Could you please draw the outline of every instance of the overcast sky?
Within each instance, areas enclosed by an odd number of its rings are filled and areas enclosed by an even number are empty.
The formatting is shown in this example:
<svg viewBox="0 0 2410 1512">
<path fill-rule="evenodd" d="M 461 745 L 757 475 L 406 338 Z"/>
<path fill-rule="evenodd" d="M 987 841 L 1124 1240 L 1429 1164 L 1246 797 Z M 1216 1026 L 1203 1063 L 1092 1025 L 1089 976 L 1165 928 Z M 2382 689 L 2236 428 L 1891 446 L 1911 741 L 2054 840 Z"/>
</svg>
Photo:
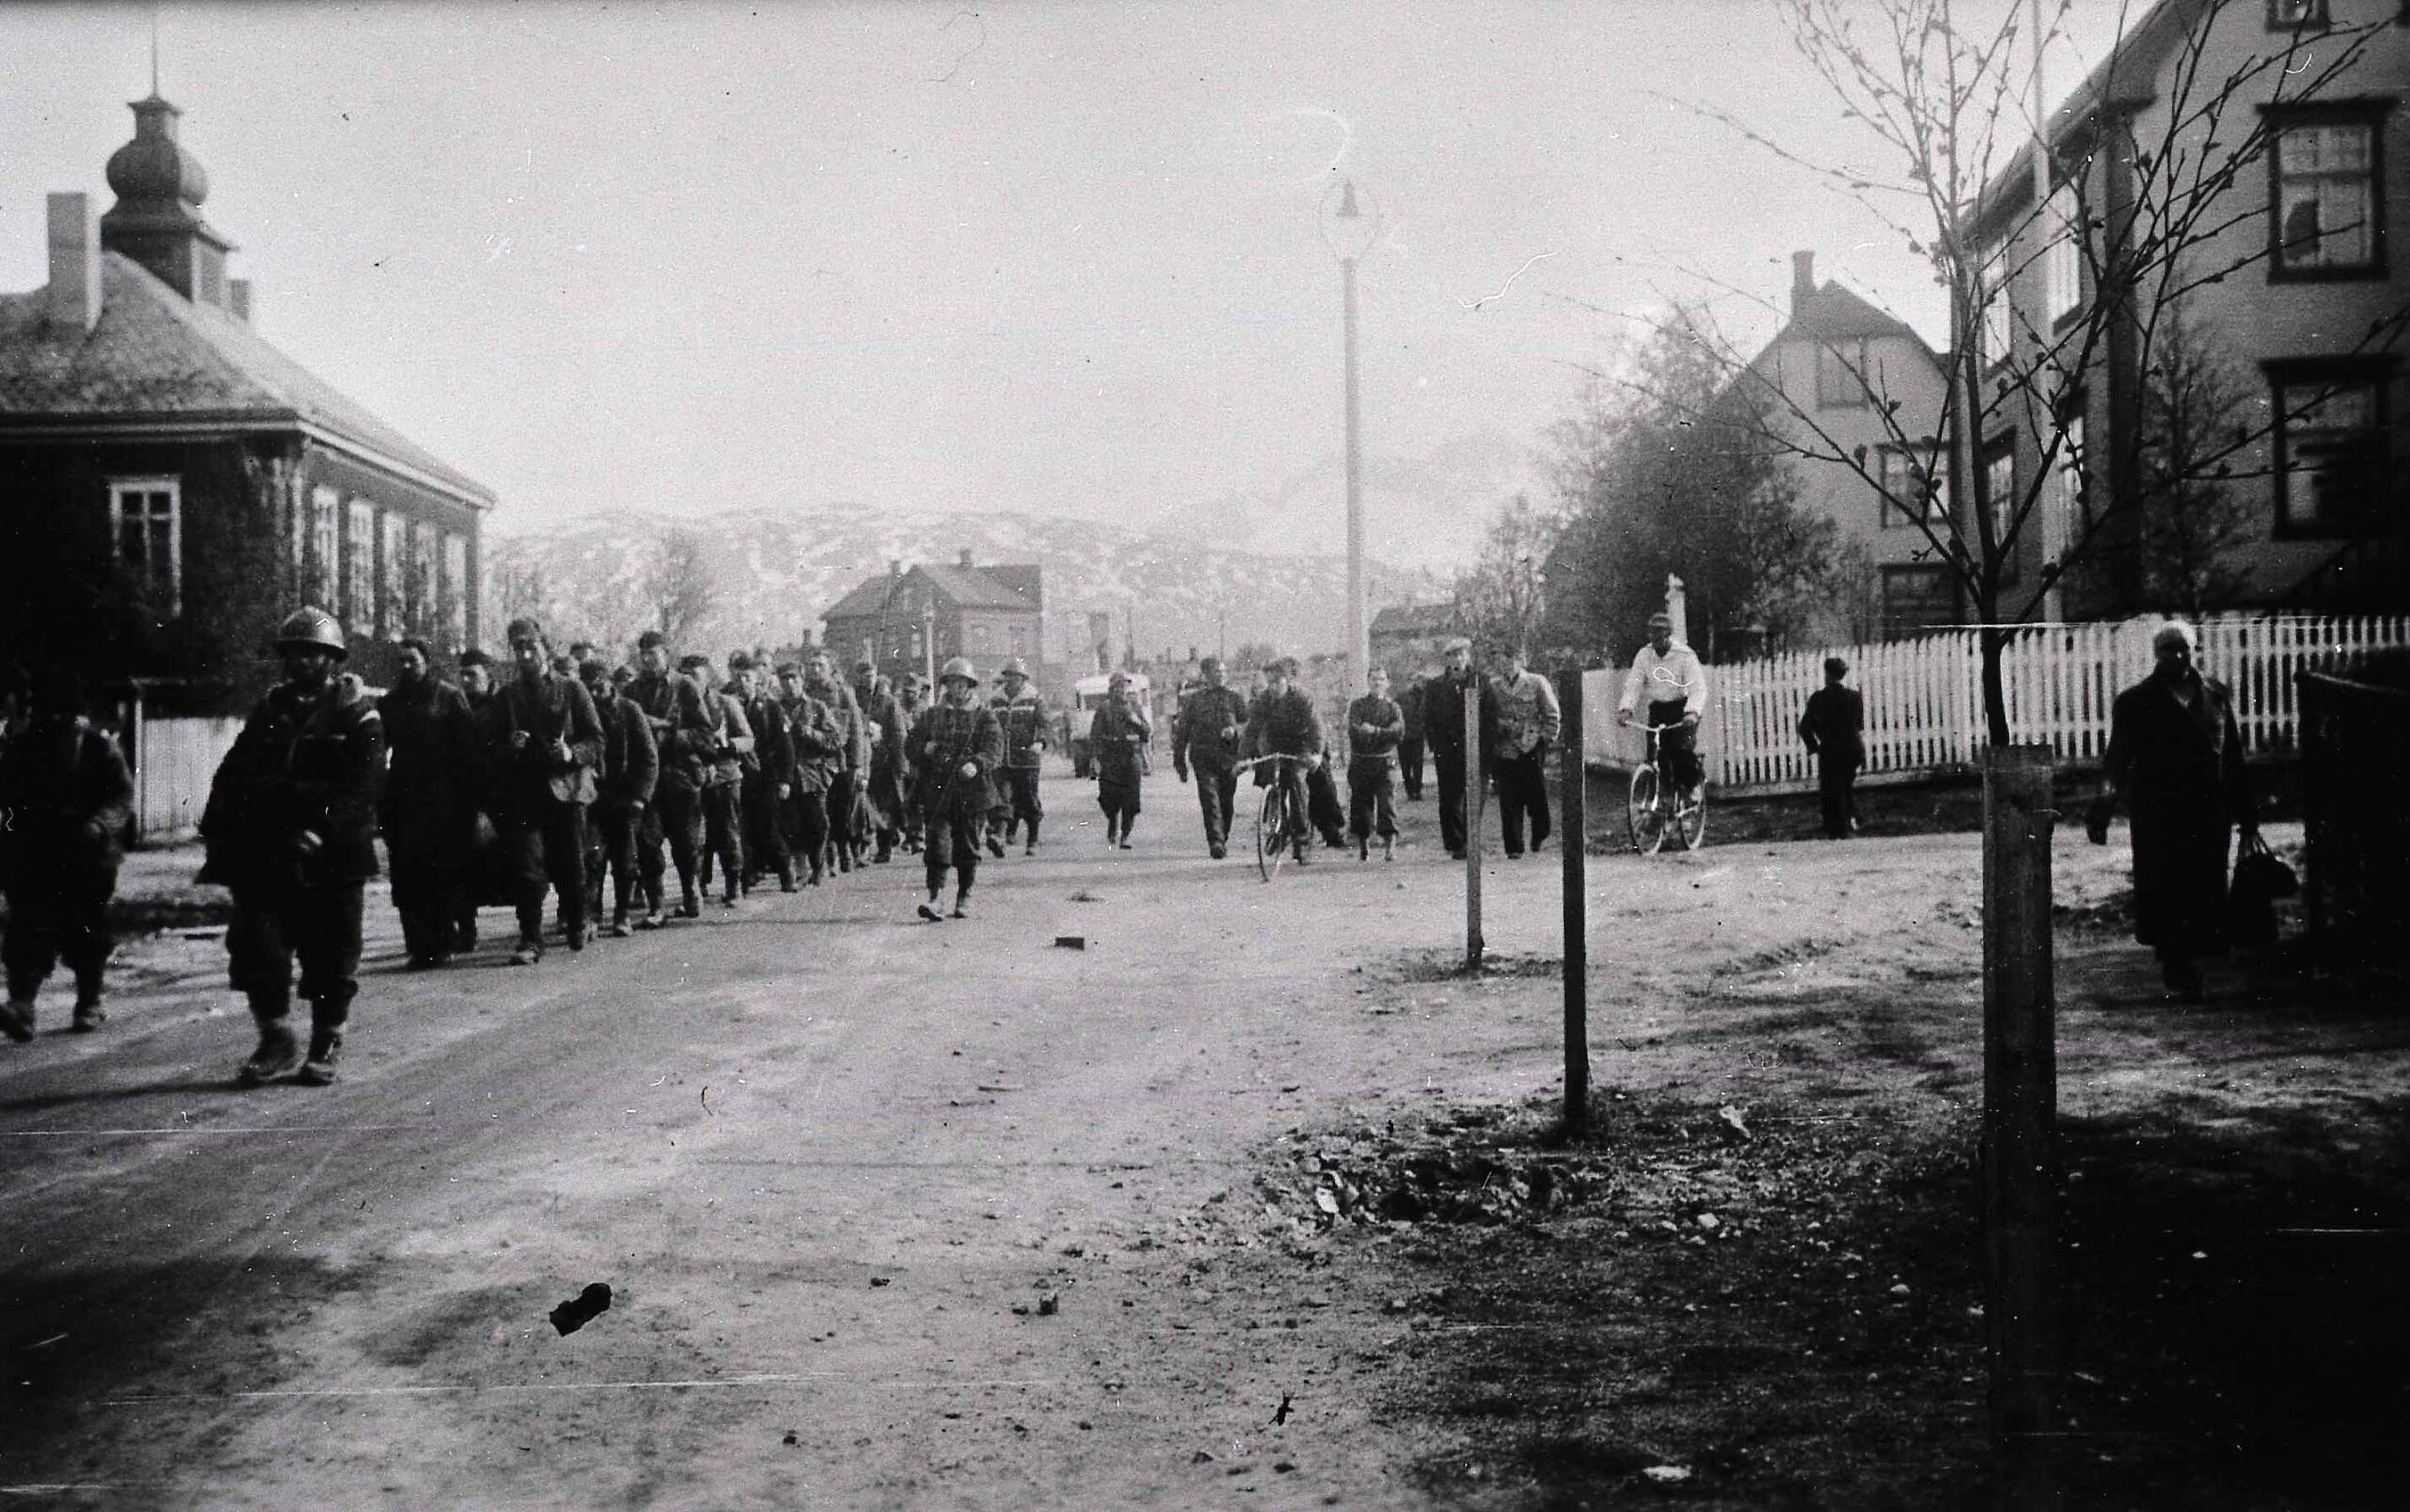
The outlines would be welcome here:
<svg viewBox="0 0 2410 1512">
<path fill-rule="evenodd" d="M 1337 510 L 1342 414 L 1340 272 L 1318 222 L 1334 174 L 1354 175 L 1380 220 L 1360 275 L 1366 451 L 1386 465 L 1464 477 L 1468 518 L 1489 512 L 1494 476 L 1462 459 L 1528 448 L 1615 332 L 1617 313 L 1718 280 L 1782 300 L 1792 249 L 1939 339 L 1943 321 L 1926 271 L 1849 206 L 1675 102 L 1724 106 L 1833 162 L 1869 152 L 1793 55 L 1771 0 L 1583 0 L 1571 4 L 165 7 L 158 10 L 162 85 L 212 183 L 204 215 L 235 243 L 267 337 L 503 496 L 503 528 L 532 529 L 600 507 L 697 513 L 738 503 L 1008 509 L 1192 527 L 1226 498 L 1282 496 L 1316 518 Z M 0 289 L 43 282 L 42 193 L 82 186 L 109 205 L 102 170 L 150 84 L 151 7 L 0 9 Z M 1374 550 L 1408 561 L 1430 547 L 1374 524 Z M 1770 316 L 1727 300 L 1737 329 L 1770 334 Z M 2074 48 L 2053 62 L 2063 91 L 2082 63 Z M 2114 0 L 2086 20 L 2105 47 Z"/>
</svg>

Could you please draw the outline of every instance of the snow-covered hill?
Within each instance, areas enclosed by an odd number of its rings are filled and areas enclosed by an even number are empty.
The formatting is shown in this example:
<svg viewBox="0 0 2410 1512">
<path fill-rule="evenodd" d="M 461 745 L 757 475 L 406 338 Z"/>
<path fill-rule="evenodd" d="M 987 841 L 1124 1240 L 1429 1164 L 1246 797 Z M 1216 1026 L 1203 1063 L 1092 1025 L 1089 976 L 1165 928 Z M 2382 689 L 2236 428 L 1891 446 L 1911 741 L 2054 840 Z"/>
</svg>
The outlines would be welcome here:
<svg viewBox="0 0 2410 1512">
<path fill-rule="evenodd" d="M 538 607 L 556 631 L 621 646 L 653 618 L 645 587 L 671 528 L 690 531 L 706 543 L 715 607 L 693 642 L 714 651 L 735 646 L 793 644 L 817 626 L 821 611 L 866 577 L 888 571 L 891 563 L 954 563 L 967 550 L 975 564 L 1036 563 L 1044 569 L 1047 657 L 1069 662 L 1085 647 L 1090 614 L 1110 613 L 1116 651 L 1133 640 L 1144 656 L 1262 642 L 1300 654 L 1340 650 L 1344 642 L 1345 569 L 1340 555 L 1277 555 L 1226 549 L 1213 536 L 1151 534 L 1116 525 L 1004 513 L 909 514 L 840 507 L 805 509 L 757 507 L 676 521 L 630 513 L 600 513 L 570 530 L 522 538 L 498 532 L 487 539 L 488 638 L 513 609 Z M 1375 563 L 1369 570 L 1370 606 L 1444 597 L 1447 580 L 1438 572 L 1392 570 Z"/>
</svg>

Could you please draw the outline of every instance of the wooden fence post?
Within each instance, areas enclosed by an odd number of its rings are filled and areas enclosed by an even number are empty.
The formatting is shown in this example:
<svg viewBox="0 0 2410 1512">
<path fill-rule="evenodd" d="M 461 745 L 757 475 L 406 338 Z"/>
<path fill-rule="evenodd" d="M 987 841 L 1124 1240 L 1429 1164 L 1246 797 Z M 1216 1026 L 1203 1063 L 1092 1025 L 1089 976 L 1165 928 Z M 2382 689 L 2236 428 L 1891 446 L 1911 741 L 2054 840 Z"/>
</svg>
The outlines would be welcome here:
<svg viewBox="0 0 2410 1512">
<path fill-rule="evenodd" d="M 1985 1318 L 1989 1347 L 1991 1436 L 1995 1454 L 1997 1505 L 2019 1510 L 2058 1505 L 2052 1449 L 2060 1358 L 2058 1298 L 2053 1266 L 2055 1067 L 2051 906 L 2052 759 L 2048 746 L 1988 747 L 1984 753 L 1984 836 L 1983 863 L 1984 1060 L 1982 1166 L 1985 1258 Z"/>
<path fill-rule="evenodd" d="M 1562 968 L 1565 1032 L 1565 1124 L 1569 1130 L 1579 1130 L 1585 1125 L 1589 1087 L 1589 1060 L 1586 1023 L 1586 745 L 1584 737 L 1583 672 L 1579 663 L 1568 663 L 1559 670 L 1558 683 L 1564 736 L 1561 744 L 1563 936 Z"/>
</svg>

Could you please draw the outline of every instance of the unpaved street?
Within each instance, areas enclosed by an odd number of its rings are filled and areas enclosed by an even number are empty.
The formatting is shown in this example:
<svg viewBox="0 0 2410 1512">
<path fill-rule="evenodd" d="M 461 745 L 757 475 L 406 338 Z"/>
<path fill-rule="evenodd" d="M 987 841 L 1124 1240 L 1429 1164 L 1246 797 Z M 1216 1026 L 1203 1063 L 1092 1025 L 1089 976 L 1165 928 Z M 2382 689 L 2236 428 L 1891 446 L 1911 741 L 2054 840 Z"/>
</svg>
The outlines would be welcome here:
<svg viewBox="0 0 2410 1512">
<path fill-rule="evenodd" d="M 1204 858 L 1189 790 L 1157 777 L 1133 852 L 1104 851 L 1089 784 L 1050 781 L 1047 852 L 987 866 L 970 922 L 913 923 L 919 870 L 908 864 L 513 971 L 490 943 L 469 968 L 407 977 L 381 898 L 352 1054 L 335 1088 L 230 1088 L 250 1034 L 214 943 L 167 936 L 128 949 L 106 1033 L 44 1036 L 0 1057 L 7 1434 L 0 1437 L 0 1489 L 41 1504 L 142 1507 L 1395 1506 L 1467 1498 L 1494 1450 L 1396 1408 L 1468 1370 L 1448 1341 L 1479 1340 L 1399 1270 L 1415 1225 L 1326 1231 L 1311 1204 L 1265 1186 L 1329 1129 L 1392 1130 L 1467 1107 L 1530 1106 L 1559 1076 L 1557 855 L 1489 866 L 1491 976 L 1450 976 L 1461 924 L 1461 870 L 1438 858 L 1425 802 L 1394 865 L 1327 857 L 1264 886 L 1245 861 Z M 1979 1096 L 1975 836 L 1956 834 L 1593 859 L 1593 1033 L 1599 1086 L 1760 1108 L 1874 1091 L 1858 1113 L 1949 1118 Z M 2142 983 L 2147 959 L 2104 934 L 2066 957 L 2063 1102 L 2088 1109 L 2147 1105 L 2203 1052 L 2244 1033 L 2241 1005 L 2171 1040 Z M 2280 1042 L 2250 1059 L 2247 1089 L 2349 1083 L 2370 1107 L 2398 1105 L 2406 1058 L 2299 1059 Z M 2115 890 L 2124 852 L 2061 845 L 2061 903 L 2080 911 Z M 1649 1456 L 1706 1453 L 1722 1407 L 1641 1420 Z M 613 1288 L 610 1311 L 561 1337 L 550 1311 L 597 1281 Z M 1692 1327 L 1693 1297 L 1666 1289 L 1619 1304 Z M 1600 1264 L 1630 1237 L 1602 1215 Z"/>
</svg>

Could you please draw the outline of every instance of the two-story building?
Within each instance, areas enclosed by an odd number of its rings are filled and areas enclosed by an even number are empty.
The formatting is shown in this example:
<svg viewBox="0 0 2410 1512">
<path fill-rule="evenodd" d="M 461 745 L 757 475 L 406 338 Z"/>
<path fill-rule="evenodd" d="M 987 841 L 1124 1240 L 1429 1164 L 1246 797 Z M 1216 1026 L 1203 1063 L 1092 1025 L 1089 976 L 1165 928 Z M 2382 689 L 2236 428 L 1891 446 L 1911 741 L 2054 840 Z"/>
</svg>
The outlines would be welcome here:
<svg viewBox="0 0 2410 1512">
<path fill-rule="evenodd" d="M 1835 281 L 1816 282 L 1812 250 L 1794 251 L 1789 319 L 1748 366 L 1781 394 L 1770 417 L 1812 456 L 1793 461 L 1799 507 L 1832 519 L 1873 568 L 1871 603 L 1837 602 L 1810 626 L 1810 640 L 1836 643 L 1957 622 L 1961 616 L 1956 580 L 1910 510 L 1920 509 L 1946 539 L 1951 498 L 1938 439 L 1948 387 L 1944 362 L 1915 330 Z M 1879 490 L 1853 465 L 1830 458 L 1861 455 Z"/>
<path fill-rule="evenodd" d="M 2030 144 L 1986 188 L 1967 228 L 1996 278 L 1975 336 L 1983 365 L 1985 418 L 1969 474 L 1997 514 L 2048 466 L 2050 476 L 2011 566 L 2023 583 L 2069 553 L 2061 616 L 2099 619 L 2164 608 L 2397 610 L 2410 600 L 2410 555 L 2403 550 L 2410 459 L 2403 439 L 2410 392 L 2402 345 L 2410 285 L 2403 251 L 2410 191 L 2410 12 L 2397 0 L 2160 0 L 2050 118 L 2046 199 L 2039 200 Z M 2140 291 L 2097 309 L 2101 268 L 2144 271 Z"/>
<path fill-rule="evenodd" d="M 987 679 L 1009 657 L 1022 658 L 1039 687 L 1052 687 L 1042 662 L 1043 575 L 1039 565 L 974 565 L 972 554 L 964 549 L 954 565 L 891 563 L 888 573 L 864 581 L 823 613 L 823 644 L 847 667 L 867 656 L 889 677 L 917 673 L 957 654 L 970 658 Z"/>
<path fill-rule="evenodd" d="M 32 294 L 0 295 L 0 657 L 66 660 L 104 685 L 139 677 L 196 707 L 240 707 L 274 672 L 269 642 L 281 618 L 306 602 L 329 609 L 350 631 L 354 665 L 374 683 L 390 677 L 393 641 L 415 632 L 449 650 L 476 641 L 480 521 L 496 497 L 271 346 L 252 327 L 249 283 L 226 276 L 231 243 L 201 217 L 208 178 L 178 138 L 179 109 L 155 94 L 134 105 L 136 135 L 105 166 L 117 203 L 95 222 L 82 192 L 48 197 L 49 283 Z"/>
</svg>

